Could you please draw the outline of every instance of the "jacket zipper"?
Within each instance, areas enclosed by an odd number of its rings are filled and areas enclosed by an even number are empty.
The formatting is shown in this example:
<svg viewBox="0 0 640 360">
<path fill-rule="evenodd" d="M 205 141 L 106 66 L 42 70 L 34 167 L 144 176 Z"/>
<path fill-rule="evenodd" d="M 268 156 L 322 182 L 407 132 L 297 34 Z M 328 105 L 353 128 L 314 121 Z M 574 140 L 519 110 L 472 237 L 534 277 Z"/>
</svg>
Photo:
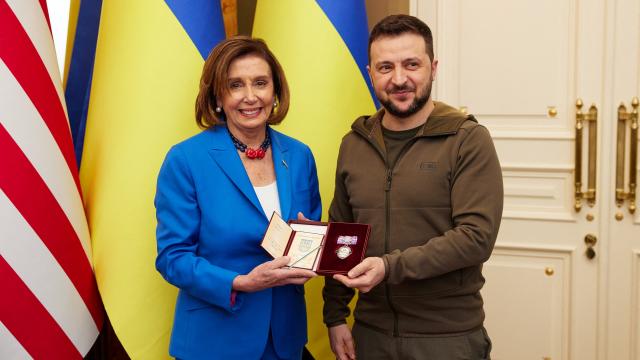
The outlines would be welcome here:
<svg viewBox="0 0 640 360">
<path fill-rule="evenodd" d="M 393 170 L 389 165 L 387 155 L 375 142 L 369 141 L 382 157 L 385 163 L 386 172 L 385 189 L 385 235 L 384 244 L 385 254 L 389 252 L 390 232 L 391 219 L 390 216 L 390 194 L 393 177 L 393 171 L 406 152 L 416 140 L 414 138 L 405 144 L 401 150 L 397 158 Z M 393 315 L 394 323 L 393 336 L 398 338 L 399 334 L 398 315 L 391 298 L 389 283 L 385 283 L 385 292 L 388 305 Z M 360 131 L 354 129 L 358 133 L 368 140 L 368 136 Z"/>
<path fill-rule="evenodd" d="M 389 253 L 389 247 L 391 228 L 390 207 L 391 185 L 392 185 L 393 171 L 406 152 L 413 144 L 415 142 L 415 138 L 408 141 L 403 147 L 398 155 L 394 164 L 393 169 L 389 167 L 388 161 L 384 160 L 387 168 L 387 176 L 385 190 L 385 202 L 386 222 L 385 231 L 386 229 L 385 238 L 385 253 Z M 389 285 L 385 282 L 387 301 L 393 315 L 394 321 L 393 337 L 399 337 L 399 332 L 398 317 L 397 312 L 392 302 Z"/>
<path fill-rule="evenodd" d="M 385 197 L 385 241 L 384 246 L 385 254 L 389 252 L 390 230 L 390 225 L 391 221 L 390 216 L 390 193 L 392 181 L 392 171 L 385 158 L 385 163 L 387 168 L 386 172 Z M 393 336 L 398 338 L 399 334 L 398 317 L 397 312 L 392 302 L 390 291 L 390 287 L 388 283 L 385 283 L 385 293 L 388 305 L 392 313 L 394 325 L 393 330 Z"/>
</svg>

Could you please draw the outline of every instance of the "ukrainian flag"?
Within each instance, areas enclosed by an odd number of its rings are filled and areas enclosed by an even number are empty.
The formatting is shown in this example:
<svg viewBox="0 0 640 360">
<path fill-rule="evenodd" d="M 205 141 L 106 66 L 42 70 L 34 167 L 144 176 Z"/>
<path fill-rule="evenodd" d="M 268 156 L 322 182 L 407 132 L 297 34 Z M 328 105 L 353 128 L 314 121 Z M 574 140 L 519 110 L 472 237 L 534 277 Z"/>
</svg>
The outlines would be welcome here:
<svg viewBox="0 0 640 360">
<path fill-rule="evenodd" d="M 156 253 L 154 195 L 159 167 L 170 146 L 198 131 L 194 118 L 194 103 L 204 60 L 215 44 L 225 37 L 220 4 L 218 0 L 109 0 L 97 6 L 99 23 L 92 76 L 84 76 L 84 82 L 73 80 L 81 77 L 73 74 L 75 55 L 89 52 L 81 48 L 89 29 L 82 24 L 96 26 L 95 11 L 82 13 L 84 3 L 100 4 L 95 0 L 83 0 L 72 10 L 80 17 L 70 28 L 75 28 L 67 80 L 67 93 L 76 92 L 78 98 L 88 99 L 88 104 L 77 104 L 76 139 L 83 145 L 80 176 L 92 239 L 95 272 L 101 296 L 114 330 L 130 357 L 136 359 L 155 359 L 168 358 L 168 347 L 177 290 L 161 279 L 154 266 Z M 88 109 L 83 141 L 82 109 Z M 83 14 L 94 17 L 92 22 L 82 18 Z"/>
<path fill-rule="evenodd" d="M 333 195 L 336 160 L 340 142 L 357 116 L 375 113 L 376 106 L 366 70 L 368 59 L 367 52 L 368 30 L 364 0 L 288 0 L 270 1 L 258 0 L 254 19 L 253 35 L 265 40 L 283 66 L 291 89 L 291 106 L 288 114 L 280 129 L 310 145 L 316 159 L 323 203 L 328 205 Z M 321 289 L 324 282 L 319 277 L 306 285 L 309 329 L 309 342 L 308 347 L 317 359 L 333 359 L 322 320 L 322 302 Z"/>
</svg>

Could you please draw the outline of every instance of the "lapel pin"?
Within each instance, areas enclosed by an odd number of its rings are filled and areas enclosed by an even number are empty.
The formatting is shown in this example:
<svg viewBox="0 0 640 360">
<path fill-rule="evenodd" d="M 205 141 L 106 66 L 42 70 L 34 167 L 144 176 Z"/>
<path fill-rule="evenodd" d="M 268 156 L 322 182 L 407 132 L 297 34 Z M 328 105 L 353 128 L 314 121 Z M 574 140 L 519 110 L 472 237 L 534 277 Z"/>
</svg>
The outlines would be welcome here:
<svg viewBox="0 0 640 360">
<path fill-rule="evenodd" d="M 285 160 L 283 158 L 282 163 L 285 167 L 286 168 L 288 169 L 288 166 Z"/>
</svg>

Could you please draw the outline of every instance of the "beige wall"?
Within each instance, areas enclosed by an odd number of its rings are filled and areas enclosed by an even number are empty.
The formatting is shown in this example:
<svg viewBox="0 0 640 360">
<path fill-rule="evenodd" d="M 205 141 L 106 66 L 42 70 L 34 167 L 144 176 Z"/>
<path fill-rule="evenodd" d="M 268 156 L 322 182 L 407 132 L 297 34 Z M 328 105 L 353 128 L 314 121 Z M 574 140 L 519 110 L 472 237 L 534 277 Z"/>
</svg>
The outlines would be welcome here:
<svg viewBox="0 0 640 360">
<path fill-rule="evenodd" d="M 370 30 L 377 22 L 383 18 L 388 15 L 395 14 L 409 14 L 409 0 L 366 0 L 366 4 L 369 27 Z"/>
</svg>

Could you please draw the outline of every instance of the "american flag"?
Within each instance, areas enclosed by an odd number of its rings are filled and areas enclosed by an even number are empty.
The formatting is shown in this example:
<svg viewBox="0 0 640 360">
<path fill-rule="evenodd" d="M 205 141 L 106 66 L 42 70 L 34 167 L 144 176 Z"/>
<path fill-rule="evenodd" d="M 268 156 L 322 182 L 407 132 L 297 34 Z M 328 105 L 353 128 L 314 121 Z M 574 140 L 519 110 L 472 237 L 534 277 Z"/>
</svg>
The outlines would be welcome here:
<svg viewBox="0 0 640 360">
<path fill-rule="evenodd" d="M 103 311 L 97 289 L 92 266 L 89 233 L 82 202 L 78 176 L 67 115 L 53 43 L 45 0 L 0 0 L 0 359 L 69 359 L 82 358 L 90 349 L 102 327 Z"/>
</svg>

